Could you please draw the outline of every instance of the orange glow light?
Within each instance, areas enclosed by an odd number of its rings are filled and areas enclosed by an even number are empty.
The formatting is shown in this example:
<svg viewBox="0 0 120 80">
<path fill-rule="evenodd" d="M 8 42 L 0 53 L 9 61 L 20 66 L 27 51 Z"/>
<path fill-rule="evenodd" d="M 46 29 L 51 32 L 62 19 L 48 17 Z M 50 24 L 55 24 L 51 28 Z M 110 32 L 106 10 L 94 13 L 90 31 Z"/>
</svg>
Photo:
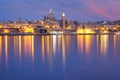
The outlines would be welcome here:
<svg viewBox="0 0 120 80">
<path fill-rule="evenodd" d="M 0 35 L 0 58 L 1 60 L 2 52 L 2 37 Z"/>
<path fill-rule="evenodd" d="M 77 30 L 77 34 L 94 34 L 95 33 L 92 29 L 86 28 L 87 29 L 79 28 Z"/>
<path fill-rule="evenodd" d="M 34 29 L 32 28 L 26 28 L 25 27 L 24 32 L 28 33 L 31 32 L 29 33 L 34 33 Z"/>
<path fill-rule="evenodd" d="M 6 67 L 8 67 L 8 36 L 5 36 L 5 55 Z"/>
<path fill-rule="evenodd" d="M 72 28 L 69 26 L 67 26 L 66 29 L 69 30 Z"/>
<path fill-rule="evenodd" d="M 83 33 L 84 33 L 84 29 L 80 28 L 78 28 L 77 31 L 78 34 Z"/>
<path fill-rule="evenodd" d="M 5 28 L 4 33 L 9 33 L 10 32 L 7 28 L 6 30 Z"/>
<path fill-rule="evenodd" d="M 0 29 L 1 28 L 4 26 L 0 25 Z"/>
<path fill-rule="evenodd" d="M 109 31 L 107 30 L 104 30 L 100 32 L 104 33 L 109 33 Z"/>
<path fill-rule="evenodd" d="M 45 28 L 50 28 L 50 26 L 45 26 Z"/>
</svg>

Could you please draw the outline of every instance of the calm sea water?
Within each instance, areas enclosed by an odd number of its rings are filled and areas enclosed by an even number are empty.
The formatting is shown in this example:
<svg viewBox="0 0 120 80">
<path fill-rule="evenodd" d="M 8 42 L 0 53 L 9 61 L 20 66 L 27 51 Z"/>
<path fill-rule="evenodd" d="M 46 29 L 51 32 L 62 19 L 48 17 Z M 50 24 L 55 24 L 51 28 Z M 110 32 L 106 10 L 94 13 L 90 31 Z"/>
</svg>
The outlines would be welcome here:
<svg viewBox="0 0 120 80">
<path fill-rule="evenodd" d="M 50 35 L 48 36 L 0 36 L 0 80 L 120 80 L 120 35 Z"/>
</svg>

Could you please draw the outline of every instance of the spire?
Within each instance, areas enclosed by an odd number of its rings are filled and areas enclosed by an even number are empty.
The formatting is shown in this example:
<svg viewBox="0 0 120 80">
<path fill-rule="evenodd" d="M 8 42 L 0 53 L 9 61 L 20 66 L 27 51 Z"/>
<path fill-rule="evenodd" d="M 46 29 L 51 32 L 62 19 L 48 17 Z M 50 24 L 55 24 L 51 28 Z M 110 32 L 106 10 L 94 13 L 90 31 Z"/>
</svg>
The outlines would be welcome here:
<svg viewBox="0 0 120 80">
<path fill-rule="evenodd" d="M 66 20 L 65 19 L 65 13 L 63 11 L 62 15 L 62 19 Z"/>
<path fill-rule="evenodd" d="M 62 16 L 62 28 L 64 29 L 66 25 L 65 13 L 63 11 Z"/>
<path fill-rule="evenodd" d="M 63 11 L 62 16 L 65 17 L 65 13 Z"/>
</svg>

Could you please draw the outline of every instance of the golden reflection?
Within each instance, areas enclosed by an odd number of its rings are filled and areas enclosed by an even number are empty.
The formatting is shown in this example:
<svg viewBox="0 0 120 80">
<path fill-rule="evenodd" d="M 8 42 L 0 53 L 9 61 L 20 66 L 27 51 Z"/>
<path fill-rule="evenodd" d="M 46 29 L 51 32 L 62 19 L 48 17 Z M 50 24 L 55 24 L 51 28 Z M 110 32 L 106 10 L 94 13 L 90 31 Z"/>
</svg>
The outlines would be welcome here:
<svg viewBox="0 0 120 80">
<path fill-rule="evenodd" d="M 84 50 L 83 46 L 84 48 L 84 36 L 82 35 L 77 35 L 77 44 L 78 52 L 84 53 L 83 52 L 83 48 Z"/>
<path fill-rule="evenodd" d="M 44 36 L 42 36 L 42 58 L 44 62 L 45 52 L 45 45 L 44 47 L 45 43 Z"/>
<path fill-rule="evenodd" d="M 0 59 L 2 56 L 2 37 L 0 35 Z"/>
<path fill-rule="evenodd" d="M 61 35 L 58 35 L 58 52 L 60 52 L 61 44 Z"/>
<path fill-rule="evenodd" d="M 8 36 L 5 36 L 5 55 L 6 67 L 8 67 Z"/>
<path fill-rule="evenodd" d="M 98 53 L 98 49 L 99 41 L 99 36 L 98 34 L 96 38 L 97 42 L 96 40 L 97 49 L 97 53 Z"/>
<path fill-rule="evenodd" d="M 31 51 L 31 36 L 24 36 L 24 42 L 23 40 L 24 44 L 24 48 L 25 54 L 26 56 L 28 53 L 28 56 Z"/>
<path fill-rule="evenodd" d="M 56 41 L 57 36 L 55 35 L 52 36 L 53 40 L 52 38 L 53 42 L 52 40 L 53 44 L 53 53 L 55 57 L 56 49 L 56 45 L 57 39 Z"/>
<path fill-rule="evenodd" d="M 45 37 L 47 38 L 46 41 L 47 39 L 46 45 L 47 43 L 47 54 L 49 58 L 50 52 L 50 36 Z"/>
<path fill-rule="evenodd" d="M 22 53 L 22 49 L 21 46 L 22 48 L 21 43 L 21 36 L 19 36 L 19 54 L 20 62 L 21 62 Z"/>
<path fill-rule="evenodd" d="M 101 35 L 100 38 L 100 45 L 101 49 L 100 47 L 101 51 L 101 55 L 103 55 L 101 56 L 106 55 L 108 48 L 108 40 L 109 36 L 107 35 Z"/>
<path fill-rule="evenodd" d="M 50 48 L 49 46 L 50 50 L 50 51 L 48 55 L 48 59 L 50 63 L 49 62 L 51 68 L 52 66 L 53 62 L 52 64 L 53 56 L 53 35 L 51 35 L 50 40 Z M 55 57 L 55 56 L 54 55 L 54 57 Z"/>
<path fill-rule="evenodd" d="M 90 35 L 85 35 L 85 48 L 87 54 L 88 52 L 89 54 L 91 45 L 92 37 L 91 35 Z"/>
<path fill-rule="evenodd" d="M 32 36 L 32 41 L 31 39 L 32 43 L 32 46 L 31 44 L 32 48 L 31 50 L 33 51 L 31 51 L 32 53 L 32 62 L 34 62 L 34 36 Z"/>
<path fill-rule="evenodd" d="M 66 45 L 66 49 L 68 49 L 70 42 L 70 36 L 68 34 L 65 39 Z"/>
<path fill-rule="evenodd" d="M 19 48 L 19 45 L 18 47 L 19 44 L 19 40 L 18 42 L 19 38 L 18 36 L 14 36 L 14 53 L 18 53 L 17 52 Z"/>
<path fill-rule="evenodd" d="M 114 49 L 114 53 L 117 53 L 115 52 L 116 50 L 116 35 L 113 36 L 113 37 Z"/>
<path fill-rule="evenodd" d="M 63 34 L 62 37 L 62 56 L 63 66 L 65 66 L 66 58 L 66 54 L 65 50 L 66 50 L 65 44 L 65 40 Z"/>
<path fill-rule="evenodd" d="M 2 37 L 0 35 L 0 60 L 2 56 Z"/>
<path fill-rule="evenodd" d="M 31 56 L 32 58 L 33 63 L 34 61 L 34 37 L 32 36 L 24 36 L 23 40 L 24 44 L 24 48 L 25 54 L 26 57 Z"/>
</svg>

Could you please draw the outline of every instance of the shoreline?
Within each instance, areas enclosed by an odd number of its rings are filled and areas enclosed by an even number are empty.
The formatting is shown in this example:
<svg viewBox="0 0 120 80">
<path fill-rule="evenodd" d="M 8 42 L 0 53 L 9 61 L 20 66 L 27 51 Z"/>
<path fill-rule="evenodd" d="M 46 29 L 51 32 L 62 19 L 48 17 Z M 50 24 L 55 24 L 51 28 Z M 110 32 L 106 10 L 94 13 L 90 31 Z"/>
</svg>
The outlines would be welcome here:
<svg viewBox="0 0 120 80">
<path fill-rule="evenodd" d="M 7 35 L 7 36 L 32 36 L 33 35 L 33 36 L 46 36 L 46 35 L 117 35 L 116 33 L 94 33 L 94 34 L 91 33 L 88 33 L 86 34 L 85 32 L 84 34 L 76 34 L 77 33 L 49 34 L 49 33 L 34 34 L 34 33 L 12 33 L 10 34 L 10 33 L 0 33 L 0 36 L 6 36 Z M 118 35 L 119 35 L 119 34 Z"/>
</svg>

